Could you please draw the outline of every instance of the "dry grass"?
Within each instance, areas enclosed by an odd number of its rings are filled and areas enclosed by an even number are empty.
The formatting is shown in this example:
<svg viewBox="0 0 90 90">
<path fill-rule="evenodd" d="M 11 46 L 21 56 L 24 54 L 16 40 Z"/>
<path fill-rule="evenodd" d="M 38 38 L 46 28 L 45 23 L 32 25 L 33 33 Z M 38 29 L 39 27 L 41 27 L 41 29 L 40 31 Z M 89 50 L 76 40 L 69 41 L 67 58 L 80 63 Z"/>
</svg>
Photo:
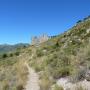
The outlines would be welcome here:
<svg viewBox="0 0 90 90">
<path fill-rule="evenodd" d="M 27 76 L 28 72 L 26 66 L 24 65 L 24 61 L 22 60 L 17 59 L 19 58 L 13 57 L 9 57 L 5 58 L 3 61 L 3 58 L 0 62 L 1 66 L 0 67 L 0 90 L 23 90 L 19 88 L 23 88 L 26 82 L 25 81 L 27 80 Z"/>
</svg>

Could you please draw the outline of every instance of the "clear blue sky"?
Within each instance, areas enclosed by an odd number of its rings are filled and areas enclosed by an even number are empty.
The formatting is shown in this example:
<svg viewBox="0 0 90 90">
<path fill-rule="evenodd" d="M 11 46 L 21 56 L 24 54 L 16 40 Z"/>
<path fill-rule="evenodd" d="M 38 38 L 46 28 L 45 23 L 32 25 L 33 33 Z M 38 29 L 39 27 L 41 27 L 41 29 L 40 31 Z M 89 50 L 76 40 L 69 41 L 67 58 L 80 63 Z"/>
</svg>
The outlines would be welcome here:
<svg viewBox="0 0 90 90">
<path fill-rule="evenodd" d="M 31 36 L 43 34 L 41 33 L 47 33 L 49 35 L 54 35 L 59 34 L 65 31 L 75 24 L 76 21 L 85 17 L 89 15 L 90 15 L 90 0 L 0 0 L 0 44 L 9 43 L 9 44 L 13 44 L 23 42 L 30 42 L 30 40 Z"/>
</svg>

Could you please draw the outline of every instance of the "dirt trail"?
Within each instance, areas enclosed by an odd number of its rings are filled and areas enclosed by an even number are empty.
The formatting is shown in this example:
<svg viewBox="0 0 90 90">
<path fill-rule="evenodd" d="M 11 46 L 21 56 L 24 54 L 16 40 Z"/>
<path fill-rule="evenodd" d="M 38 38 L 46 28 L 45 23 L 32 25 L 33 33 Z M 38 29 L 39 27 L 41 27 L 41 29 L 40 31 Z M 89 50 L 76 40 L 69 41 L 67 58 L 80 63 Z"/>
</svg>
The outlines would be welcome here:
<svg viewBox="0 0 90 90">
<path fill-rule="evenodd" d="M 26 62 L 25 65 L 27 66 L 29 74 L 28 76 L 28 80 L 26 85 L 25 90 L 40 90 L 39 81 L 39 77 L 37 73 L 31 68 L 29 66 Z"/>
</svg>

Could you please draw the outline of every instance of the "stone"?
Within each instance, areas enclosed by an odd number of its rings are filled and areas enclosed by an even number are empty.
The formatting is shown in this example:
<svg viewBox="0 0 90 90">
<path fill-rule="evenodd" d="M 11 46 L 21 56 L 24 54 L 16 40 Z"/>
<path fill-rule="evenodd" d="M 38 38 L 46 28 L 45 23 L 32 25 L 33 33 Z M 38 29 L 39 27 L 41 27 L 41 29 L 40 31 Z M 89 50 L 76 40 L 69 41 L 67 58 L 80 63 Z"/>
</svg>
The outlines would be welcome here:
<svg viewBox="0 0 90 90">
<path fill-rule="evenodd" d="M 89 33 L 90 33 L 90 27 L 89 30 L 88 28 L 86 32 Z"/>
<path fill-rule="evenodd" d="M 90 81 L 90 71 L 89 69 L 86 73 L 86 80 L 89 81 Z"/>
<path fill-rule="evenodd" d="M 38 37 L 34 36 L 33 38 L 32 36 L 31 45 L 38 45 L 42 43 L 47 41 L 49 38 L 49 36 L 45 34 L 42 35 Z"/>
</svg>

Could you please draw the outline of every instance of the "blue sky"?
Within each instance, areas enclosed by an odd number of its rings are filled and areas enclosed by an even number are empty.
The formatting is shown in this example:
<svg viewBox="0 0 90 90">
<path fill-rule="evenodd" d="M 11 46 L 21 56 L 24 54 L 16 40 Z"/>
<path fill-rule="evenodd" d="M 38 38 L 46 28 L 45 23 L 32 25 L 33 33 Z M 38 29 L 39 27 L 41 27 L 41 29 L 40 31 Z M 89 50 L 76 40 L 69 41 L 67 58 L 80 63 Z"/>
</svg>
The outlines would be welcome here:
<svg viewBox="0 0 90 90">
<path fill-rule="evenodd" d="M 78 20 L 83 18 L 89 15 L 90 15 L 90 0 L 0 0 L 0 44 L 8 43 L 9 44 L 13 44 L 22 42 L 29 43 L 31 37 L 37 35 L 37 36 L 43 33 L 47 33 L 49 35 L 54 35 L 59 34 L 67 30 L 73 26 L 77 21 Z"/>
</svg>

